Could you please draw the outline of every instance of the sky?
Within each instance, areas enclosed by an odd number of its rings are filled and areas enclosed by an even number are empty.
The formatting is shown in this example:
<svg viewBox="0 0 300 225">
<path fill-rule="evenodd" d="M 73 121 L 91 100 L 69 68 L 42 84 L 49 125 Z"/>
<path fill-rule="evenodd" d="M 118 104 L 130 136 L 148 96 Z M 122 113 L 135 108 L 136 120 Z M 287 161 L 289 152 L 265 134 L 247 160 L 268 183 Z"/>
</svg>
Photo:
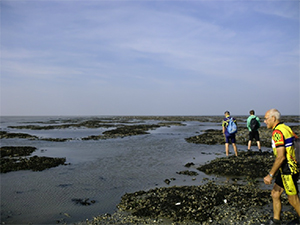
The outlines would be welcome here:
<svg viewBox="0 0 300 225">
<path fill-rule="evenodd" d="M 247 115 L 251 109 L 255 109 L 257 115 L 263 115 L 268 109 L 276 108 L 284 115 L 300 115 L 299 75 L 299 18 L 300 4 L 298 0 L 270 0 L 252 1 L 226 0 L 221 1 L 209 0 L 132 0 L 86 0 L 50 0 L 0 0 L 1 24 L 1 116 L 28 116 L 129 115 L 222 115 L 228 109 L 232 115 Z"/>
</svg>

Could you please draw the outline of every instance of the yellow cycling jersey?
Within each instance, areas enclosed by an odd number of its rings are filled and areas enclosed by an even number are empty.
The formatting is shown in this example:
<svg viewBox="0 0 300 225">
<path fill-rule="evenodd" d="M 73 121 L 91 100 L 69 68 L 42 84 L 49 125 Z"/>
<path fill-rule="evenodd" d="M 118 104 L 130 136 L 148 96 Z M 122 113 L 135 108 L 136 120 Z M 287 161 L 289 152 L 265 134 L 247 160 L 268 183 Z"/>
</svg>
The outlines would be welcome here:
<svg viewBox="0 0 300 225">
<path fill-rule="evenodd" d="M 272 138 L 272 146 L 274 154 L 277 158 L 277 147 L 285 147 L 286 153 L 286 158 L 282 165 L 280 169 L 281 174 L 295 174 L 299 173 L 299 170 L 297 165 L 295 153 L 295 149 L 293 143 L 295 137 L 293 132 L 290 127 L 282 123 L 278 123 L 273 129 Z"/>
</svg>

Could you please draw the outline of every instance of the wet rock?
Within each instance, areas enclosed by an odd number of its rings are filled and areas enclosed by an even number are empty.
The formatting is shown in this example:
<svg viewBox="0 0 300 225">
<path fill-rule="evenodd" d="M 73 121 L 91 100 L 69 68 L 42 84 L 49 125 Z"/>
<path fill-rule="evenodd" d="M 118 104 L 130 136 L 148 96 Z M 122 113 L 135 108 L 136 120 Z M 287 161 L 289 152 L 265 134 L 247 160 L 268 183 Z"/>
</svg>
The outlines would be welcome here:
<svg viewBox="0 0 300 225">
<path fill-rule="evenodd" d="M 48 168 L 55 167 L 60 165 L 64 165 L 66 161 L 66 158 L 58 158 L 44 157 L 40 157 L 36 156 L 28 157 L 31 153 L 35 151 L 36 149 L 35 147 L 27 146 L 5 146 L 0 148 L 1 153 L 0 166 L 0 172 L 3 173 L 11 172 L 12 171 L 25 170 L 40 171 L 44 170 Z"/>
<path fill-rule="evenodd" d="M 198 174 L 198 173 L 194 171 L 184 170 L 186 171 L 175 172 L 178 174 L 186 175 L 191 176 L 197 176 Z"/>
<path fill-rule="evenodd" d="M 168 127 L 175 126 L 185 126 L 187 125 L 180 123 L 182 122 L 161 122 L 157 124 L 160 126 Z"/>
<path fill-rule="evenodd" d="M 163 220 L 165 219 L 147 218 L 143 218 L 131 215 L 130 213 L 122 211 L 123 212 L 119 211 L 118 212 L 111 214 L 106 213 L 106 214 L 98 216 L 93 218 L 93 220 L 88 220 L 81 222 L 75 224 L 78 225 L 105 225 L 110 224 L 127 225 L 131 225 L 136 224 L 134 225 L 151 224 L 170 224 L 169 221 Z"/>
<path fill-rule="evenodd" d="M 189 167 L 188 168 L 195 165 L 193 162 L 191 162 L 186 164 L 185 163 L 185 167 Z"/>
<path fill-rule="evenodd" d="M 95 200 L 91 200 L 88 198 L 84 199 L 72 199 L 73 202 L 75 202 L 75 204 L 79 204 L 81 205 L 88 206 L 96 203 L 96 202 Z"/>
<path fill-rule="evenodd" d="M 164 182 L 169 185 L 171 182 L 169 179 L 165 179 Z"/>
<path fill-rule="evenodd" d="M 31 134 L 21 133 L 9 133 L 4 131 L 0 131 L 0 139 L 18 138 L 21 138 L 33 140 L 38 139 L 38 137 L 37 136 L 29 135 Z"/>
<path fill-rule="evenodd" d="M 13 126 L 8 126 L 8 128 L 19 129 L 41 130 L 49 130 L 58 129 L 77 128 L 85 127 L 88 128 L 101 128 L 99 127 L 108 128 L 114 127 L 117 125 L 113 124 L 109 124 L 107 121 L 99 120 L 92 120 L 85 121 L 78 123 L 74 123 L 77 122 L 79 121 L 72 121 L 73 123 L 62 124 L 52 125 L 43 126 L 41 125 L 31 125 Z"/>
<path fill-rule="evenodd" d="M 44 157 L 32 156 L 34 157 L 26 158 L 21 158 L 17 159 L 9 158 L 1 158 L 0 173 L 5 173 L 13 171 L 24 170 L 41 171 L 50 168 L 65 164 L 66 160 L 65 158 L 56 158 Z"/>
<path fill-rule="evenodd" d="M 145 131 L 147 131 L 151 129 L 155 129 L 161 127 L 158 125 L 134 125 L 130 126 L 123 126 L 116 129 L 103 132 L 104 135 L 108 135 L 117 136 L 122 135 L 120 136 L 136 135 L 145 134 L 149 134 Z"/>
<path fill-rule="evenodd" d="M 271 212 L 268 206 L 272 203 L 269 190 L 260 190 L 256 185 L 224 184 L 223 185 L 212 182 L 206 184 L 201 186 L 196 186 L 168 187 L 152 189 L 148 191 L 140 191 L 133 193 L 125 194 L 122 198 L 120 204 L 118 205 L 119 211 L 110 217 L 110 224 L 131 224 L 134 220 L 139 222 L 133 224 L 147 224 L 151 220 L 150 224 L 224 224 L 261 224 L 267 222 L 271 216 Z M 287 213 L 283 216 L 283 220 L 290 221 L 297 218 L 296 213 Z M 94 219 L 98 224 L 105 224 L 100 221 L 105 221 L 104 217 L 99 216 Z M 283 195 L 283 204 L 288 205 L 287 197 Z M 115 219 L 122 215 L 122 223 Z M 92 222 L 89 224 L 95 224 Z"/>
<path fill-rule="evenodd" d="M 32 140 L 41 140 L 46 141 L 59 142 L 63 142 L 68 141 L 73 139 L 69 138 L 40 138 L 36 136 L 24 133 L 9 133 L 4 131 L 0 131 L 0 139 L 18 138 L 20 138 Z"/>
<path fill-rule="evenodd" d="M 226 218 L 229 209 L 234 210 L 234 214 L 230 215 L 232 220 L 237 221 L 241 221 L 246 218 L 247 213 L 249 210 L 259 206 L 263 206 L 271 202 L 270 192 L 267 190 L 260 190 L 253 186 L 246 186 L 234 184 L 218 185 L 212 182 L 210 182 L 202 186 L 190 186 L 163 188 L 152 189 L 146 192 L 142 191 L 124 195 L 118 207 L 121 210 L 130 211 L 133 216 L 153 218 L 166 218 L 176 222 L 188 221 L 206 224 L 211 223 L 211 221 L 222 221 L 222 219 Z M 265 215 L 260 217 L 267 219 L 269 215 Z"/>
<path fill-rule="evenodd" d="M 225 139 L 223 134 L 221 130 L 217 130 L 209 129 L 211 130 L 207 130 L 202 134 L 195 136 L 190 137 L 185 139 L 186 141 L 190 143 L 201 144 L 213 145 L 218 144 L 225 144 Z M 271 147 L 271 136 L 272 132 L 263 126 L 259 131 L 260 132 L 260 136 L 261 146 L 270 147 Z M 236 135 L 236 143 L 242 145 L 246 145 L 248 144 L 249 136 L 249 132 L 247 128 L 239 128 L 239 129 Z M 256 145 L 256 144 L 255 140 L 252 144 L 252 146 Z"/>
<path fill-rule="evenodd" d="M 136 135 L 139 135 L 150 134 L 146 131 L 153 129 L 159 128 L 161 126 L 157 125 L 133 125 L 129 126 L 122 126 L 112 130 L 110 130 L 103 132 L 103 135 L 94 136 L 90 136 L 85 138 L 82 138 L 82 140 L 95 140 L 113 138 L 119 138 Z"/>
<path fill-rule="evenodd" d="M 39 140 L 47 141 L 56 142 L 64 142 L 72 140 L 72 138 L 40 138 Z"/>
<path fill-rule="evenodd" d="M 4 146 L 0 148 L 1 158 L 9 156 L 11 157 L 28 156 L 33 152 L 37 150 L 37 148 L 36 147 L 28 146 Z"/>
<path fill-rule="evenodd" d="M 206 164 L 199 167 L 197 169 L 207 174 L 212 174 L 226 176 L 244 176 L 252 178 L 260 177 L 264 177 L 268 172 L 272 166 L 274 162 L 275 158 L 271 151 L 260 152 L 254 151 L 248 151 L 244 152 L 240 151 L 238 157 L 233 155 L 228 157 L 218 158 L 215 159 Z"/>
</svg>

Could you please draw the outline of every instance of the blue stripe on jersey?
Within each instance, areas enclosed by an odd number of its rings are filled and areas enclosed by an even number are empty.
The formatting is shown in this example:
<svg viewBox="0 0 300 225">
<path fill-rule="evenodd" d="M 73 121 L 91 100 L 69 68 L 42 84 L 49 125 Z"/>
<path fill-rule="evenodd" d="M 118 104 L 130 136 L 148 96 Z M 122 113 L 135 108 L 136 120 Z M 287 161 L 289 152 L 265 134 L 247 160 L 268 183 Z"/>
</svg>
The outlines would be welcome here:
<svg viewBox="0 0 300 225">
<path fill-rule="evenodd" d="M 291 147 L 293 145 L 294 137 L 290 137 L 292 138 L 285 139 L 285 147 Z"/>
</svg>

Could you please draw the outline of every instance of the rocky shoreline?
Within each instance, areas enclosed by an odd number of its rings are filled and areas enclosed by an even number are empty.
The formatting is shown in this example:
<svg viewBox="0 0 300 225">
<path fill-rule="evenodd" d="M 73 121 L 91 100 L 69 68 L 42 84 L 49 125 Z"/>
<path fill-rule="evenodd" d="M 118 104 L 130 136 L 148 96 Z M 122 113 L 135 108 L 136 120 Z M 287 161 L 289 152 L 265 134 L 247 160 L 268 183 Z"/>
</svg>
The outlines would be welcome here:
<svg viewBox="0 0 300 225">
<path fill-rule="evenodd" d="M 215 159 L 205 165 L 196 165 L 192 162 L 185 164 L 189 170 L 177 172 L 184 175 L 197 176 L 196 170 L 219 177 L 229 177 L 229 181 L 203 180 L 204 185 L 186 186 L 173 186 L 153 189 L 146 191 L 139 191 L 123 195 L 121 200 L 117 207 L 118 211 L 111 215 L 107 214 L 98 216 L 92 220 L 75 223 L 79 225 L 88 224 L 209 224 L 263 224 L 267 222 L 272 214 L 270 190 L 262 188 L 262 179 L 272 165 L 274 158 L 271 151 L 265 151 L 261 153 L 257 151 L 239 151 L 239 157 L 233 156 Z M 135 135 L 145 135 L 150 130 L 165 126 L 184 126 L 184 121 L 192 121 L 220 123 L 222 117 L 218 116 L 212 117 L 124 117 L 113 120 L 95 119 L 83 122 L 71 120 L 66 124 L 60 124 L 48 126 L 41 126 L 31 125 L 8 127 L 12 129 L 29 129 L 38 130 L 63 129 L 73 127 L 81 127 L 96 128 L 102 127 L 111 128 L 100 135 L 85 137 L 81 140 L 98 140 L 112 138 L 120 138 Z M 65 164 L 66 159 L 62 158 L 36 157 L 38 156 L 28 157 L 37 148 L 26 146 L 21 147 L 5 146 L 1 148 L 1 173 L 23 169 L 41 170 L 52 167 Z M 221 130 L 207 130 L 200 134 L 187 138 L 186 141 L 190 143 L 211 145 L 224 144 L 224 137 Z M 12 133 L 1 131 L 1 138 L 24 138 L 32 140 L 57 141 L 67 141 L 72 139 L 42 139 L 36 136 L 22 133 Z M 283 196 L 284 210 L 282 214 L 283 221 L 287 223 L 297 218 L 296 214 L 288 203 L 286 196 Z M 246 146 L 248 141 L 248 129 L 240 126 L 237 135 L 237 144 Z M 261 126 L 260 131 L 261 144 L 265 147 L 270 147 L 271 131 Z M 164 121 L 156 124 L 145 124 L 127 125 L 128 120 L 140 122 L 148 119 Z M 94 200 L 73 199 L 76 204 L 88 205 L 94 204 Z M 285 122 L 299 123 L 299 117 L 285 117 Z M 291 126 L 295 133 L 300 135 L 300 126 Z M 245 122 L 248 117 L 235 117 L 240 121 Z"/>
<path fill-rule="evenodd" d="M 86 221 L 78 223 L 78 225 L 89 224 L 87 225 L 104 224 L 193 224 L 266 224 L 272 216 L 272 201 L 269 189 L 261 189 L 264 185 L 262 179 L 268 172 L 274 161 L 274 157 L 272 151 L 239 151 L 239 158 L 233 155 L 229 157 L 217 158 L 206 164 L 198 167 L 192 162 L 185 164 L 188 168 L 192 167 L 207 174 L 213 174 L 217 176 L 228 176 L 232 179 L 224 183 L 210 180 L 205 184 L 197 186 L 187 186 L 158 188 L 145 191 L 140 191 L 123 195 L 121 201 L 118 205 L 118 211 L 112 215 L 108 214 L 95 217 L 92 221 Z M 210 130 L 205 133 L 187 140 L 195 143 L 216 144 L 222 141 L 223 137 L 221 131 Z M 296 213 L 289 204 L 286 195 L 283 195 L 283 205 L 282 218 L 283 224 L 292 224 L 298 217 Z M 187 170 L 182 172 L 182 174 L 197 176 L 196 172 Z M 268 136 L 268 129 L 262 129 L 262 136 Z M 299 125 L 293 128 L 299 135 Z M 211 142 L 207 142 L 207 134 L 210 133 Z M 245 128 L 242 133 L 247 136 L 248 132 Z"/>
<path fill-rule="evenodd" d="M 265 176 L 268 172 L 272 166 L 275 159 L 274 154 L 270 151 L 259 152 L 257 151 L 244 151 L 239 153 L 239 158 L 234 155 L 228 157 L 220 158 L 213 160 L 207 164 L 202 165 L 197 168 L 197 170 L 201 171 L 207 174 L 214 174 L 220 176 L 231 176 L 239 177 L 243 176 L 250 180 L 257 178 L 261 178 Z"/>
<path fill-rule="evenodd" d="M 118 211 L 112 215 L 107 214 L 98 216 L 91 221 L 86 221 L 78 223 L 78 225 L 89 224 L 89 225 L 102 224 L 205 224 L 266 224 L 271 217 L 272 213 L 270 190 L 261 188 L 263 178 L 274 161 L 274 157 L 271 152 L 247 151 L 249 152 L 241 152 L 239 157 L 233 156 L 215 159 L 208 163 L 196 168 L 200 171 L 218 176 L 223 176 L 230 175 L 231 179 L 225 182 L 219 182 L 212 180 L 205 181 L 205 185 L 193 186 L 177 186 L 157 188 L 146 191 L 139 191 L 123 195 L 121 201 L 118 205 Z M 284 210 L 282 213 L 282 219 L 285 224 L 297 219 L 296 213 L 289 204 L 285 194 L 283 197 Z M 194 163 L 187 163 L 187 167 L 195 167 Z"/>
</svg>

